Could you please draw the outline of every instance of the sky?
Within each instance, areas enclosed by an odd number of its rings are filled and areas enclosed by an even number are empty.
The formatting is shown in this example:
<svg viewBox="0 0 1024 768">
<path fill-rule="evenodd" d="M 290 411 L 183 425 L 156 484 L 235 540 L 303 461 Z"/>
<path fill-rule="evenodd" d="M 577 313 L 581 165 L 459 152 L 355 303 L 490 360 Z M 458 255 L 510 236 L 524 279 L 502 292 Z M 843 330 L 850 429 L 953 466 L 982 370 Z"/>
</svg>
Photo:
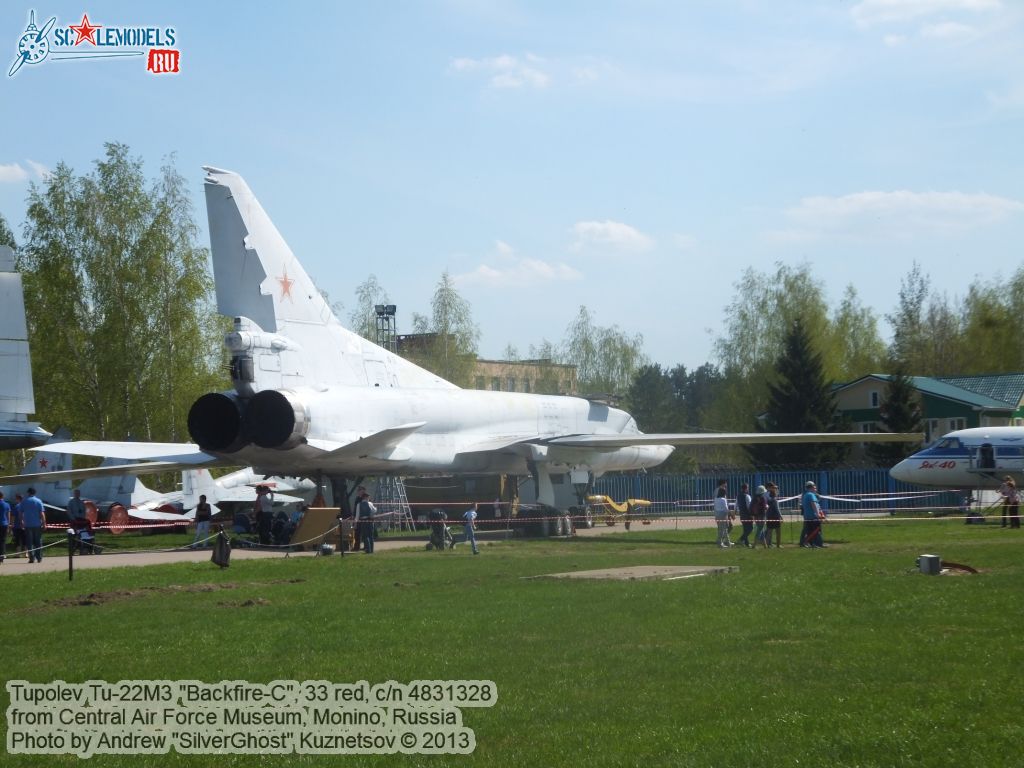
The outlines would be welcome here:
<svg viewBox="0 0 1024 768">
<path fill-rule="evenodd" d="M 694 367 L 715 359 L 713 345 L 738 298 L 734 284 L 747 268 L 769 275 L 778 263 L 809 266 L 836 307 L 847 284 L 881 318 L 895 309 L 901 281 L 917 261 L 937 292 L 961 297 L 972 281 L 1005 278 L 1024 265 L 1024 0 L 716 0 L 684 2 L 363 2 L 219 3 L 60 2 L 37 5 L 5 2 L 0 13 L 0 171 L 0 211 L 21 239 L 26 194 L 60 161 L 88 173 L 107 141 L 125 142 L 153 176 L 170 154 L 189 182 L 204 245 L 208 245 L 200 165 L 223 167 L 241 173 L 315 282 L 351 312 L 355 287 L 374 273 L 398 308 L 398 331 L 411 332 L 413 313 L 428 314 L 433 290 L 445 269 L 453 276 L 481 331 L 480 356 L 498 359 L 510 343 L 524 356 L 544 339 L 558 343 L 583 304 L 598 324 L 643 336 L 644 351 L 654 363 Z M 180 73 L 149 74 L 145 56 L 57 59 L 58 54 L 120 50 L 77 39 L 85 13 L 102 38 L 126 27 L 173 28 Z M 56 16 L 49 56 L 8 75 L 33 8 L 40 27 Z"/>
</svg>

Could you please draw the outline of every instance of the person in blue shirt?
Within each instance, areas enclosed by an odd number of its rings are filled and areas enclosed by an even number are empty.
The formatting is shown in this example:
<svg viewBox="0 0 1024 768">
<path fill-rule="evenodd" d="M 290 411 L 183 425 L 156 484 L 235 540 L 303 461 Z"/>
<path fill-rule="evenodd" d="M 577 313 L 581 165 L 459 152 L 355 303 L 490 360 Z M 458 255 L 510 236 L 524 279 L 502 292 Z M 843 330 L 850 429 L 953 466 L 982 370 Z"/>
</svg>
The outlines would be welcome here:
<svg viewBox="0 0 1024 768">
<path fill-rule="evenodd" d="M 801 506 L 804 522 L 800 540 L 800 546 L 808 548 L 821 548 L 826 546 L 823 541 L 821 530 L 825 515 L 821 508 L 819 499 L 816 490 L 816 484 L 812 481 L 806 481 L 805 490 L 801 500 Z"/>
<path fill-rule="evenodd" d="M 477 545 L 475 534 L 475 522 L 478 516 L 477 509 L 477 504 L 475 501 L 472 506 L 463 514 L 464 522 L 464 526 L 465 542 L 470 543 L 472 547 L 472 551 L 474 555 L 478 555 L 479 551 Z"/>
<path fill-rule="evenodd" d="M 29 563 L 42 561 L 43 554 L 42 545 L 42 532 L 45 525 L 45 512 L 42 502 L 37 498 L 35 489 L 30 487 L 27 492 L 27 496 L 23 500 L 20 505 L 29 557 Z"/>
<path fill-rule="evenodd" d="M 24 497 L 20 494 L 15 494 L 15 502 L 11 509 L 9 517 L 10 521 L 9 526 L 12 531 L 12 544 L 16 553 L 20 553 L 24 551 L 25 547 L 25 542 L 24 529 L 21 512 L 21 503 Z"/>
<path fill-rule="evenodd" d="M 0 491 L 0 563 L 4 562 L 6 555 L 6 546 L 8 530 L 10 523 L 11 509 L 9 504 L 4 498 L 4 494 Z"/>
</svg>

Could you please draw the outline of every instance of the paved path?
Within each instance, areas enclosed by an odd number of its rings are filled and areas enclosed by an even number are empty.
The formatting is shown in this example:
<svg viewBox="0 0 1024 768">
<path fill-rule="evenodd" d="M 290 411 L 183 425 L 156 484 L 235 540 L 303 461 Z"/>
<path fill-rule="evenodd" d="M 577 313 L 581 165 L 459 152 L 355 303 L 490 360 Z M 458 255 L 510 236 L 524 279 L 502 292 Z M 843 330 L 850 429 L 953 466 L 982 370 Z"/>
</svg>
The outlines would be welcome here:
<svg viewBox="0 0 1024 768">
<path fill-rule="evenodd" d="M 210 562 L 212 550 L 185 550 L 115 553 L 92 555 L 75 555 L 74 570 L 152 565 L 185 562 Z M 62 542 L 45 550 L 43 562 L 30 564 L 25 557 L 8 557 L 0 566 L 0 576 L 47 572 L 67 572 L 68 564 L 66 545 Z M 645 526 L 638 522 L 631 525 L 631 535 L 657 531 L 693 529 L 714 526 L 708 519 L 685 519 L 656 520 Z M 426 532 L 420 539 L 378 539 L 374 549 L 381 551 L 409 548 L 423 548 L 428 540 Z M 231 560 L 281 558 L 286 555 L 282 552 L 238 547 L 232 550 Z M 591 529 L 578 529 L 577 535 L 587 537 L 626 532 L 622 524 L 610 526 L 600 523 Z M 508 531 L 478 533 L 478 541 L 501 540 L 508 538 Z M 315 552 L 290 552 L 288 557 L 314 557 Z M 461 543 L 461 534 L 455 525 L 456 541 Z M 361 552 L 352 554 L 362 556 Z"/>
</svg>

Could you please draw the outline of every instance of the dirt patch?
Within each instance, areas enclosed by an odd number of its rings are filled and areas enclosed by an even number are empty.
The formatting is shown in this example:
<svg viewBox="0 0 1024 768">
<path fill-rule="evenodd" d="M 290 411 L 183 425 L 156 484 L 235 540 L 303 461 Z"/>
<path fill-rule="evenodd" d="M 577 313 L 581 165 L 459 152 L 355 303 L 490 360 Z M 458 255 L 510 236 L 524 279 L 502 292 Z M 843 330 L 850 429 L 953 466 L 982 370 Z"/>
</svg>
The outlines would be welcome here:
<svg viewBox="0 0 1024 768">
<path fill-rule="evenodd" d="M 305 580 L 293 578 L 241 584 L 233 582 L 156 586 L 104 592 L 96 592 L 85 595 L 53 599 L 45 602 L 46 606 L 58 607 L 97 606 L 119 601 L 146 597 L 156 594 L 209 593 L 227 590 L 233 590 L 243 587 L 301 583 Z M 264 602 L 255 604 L 267 603 L 261 597 L 256 600 Z"/>
<path fill-rule="evenodd" d="M 243 601 L 222 601 L 217 603 L 218 606 L 223 607 L 229 607 L 238 608 L 270 605 L 270 601 L 263 598 L 256 598 Z"/>
</svg>

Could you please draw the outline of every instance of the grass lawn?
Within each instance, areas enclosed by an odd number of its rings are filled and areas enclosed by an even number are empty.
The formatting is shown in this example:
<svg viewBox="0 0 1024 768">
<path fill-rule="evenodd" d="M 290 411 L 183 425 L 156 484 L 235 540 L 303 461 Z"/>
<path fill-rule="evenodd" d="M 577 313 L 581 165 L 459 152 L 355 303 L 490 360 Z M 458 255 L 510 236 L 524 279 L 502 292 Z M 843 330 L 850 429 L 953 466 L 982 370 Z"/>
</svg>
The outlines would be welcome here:
<svg viewBox="0 0 1024 768">
<path fill-rule="evenodd" d="M 65 573 L 37 574 L 0 579 L 5 676 L 34 682 L 139 679 L 383 681 L 425 679 L 492 679 L 499 685 L 499 701 L 492 709 L 463 709 L 464 723 L 476 731 L 477 750 L 471 756 L 282 756 L 214 755 L 94 756 L 90 765 L 276 765 L 721 766 L 1018 766 L 1024 761 L 1021 706 L 1024 612 L 1024 542 L 1021 532 L 948 520 L 831 523 L 826 529 L 829 550 L 719 550 L 712 531 L 644 532 L 560 541 L 517 541 L 486 544 L 477 558 L 464 548 L 442 553 L 413 550 L 364 556 L 237 561 L 223 573 L 207 563 L 142 568 L 80 571 L 69 585 Z M 739 565 L 738 573 L 676 581 L 629 582 L 522 579 L 538 574 L 640 564 Z M 979 575 L 927 577 L 916 572 L 915 558 L 927 552 L 976 567 Z M 77 757 L 4 755 L 3 766 L 73 764 Z M 63 599 L 97 593 L 83 605 Z"/>
</svg>

